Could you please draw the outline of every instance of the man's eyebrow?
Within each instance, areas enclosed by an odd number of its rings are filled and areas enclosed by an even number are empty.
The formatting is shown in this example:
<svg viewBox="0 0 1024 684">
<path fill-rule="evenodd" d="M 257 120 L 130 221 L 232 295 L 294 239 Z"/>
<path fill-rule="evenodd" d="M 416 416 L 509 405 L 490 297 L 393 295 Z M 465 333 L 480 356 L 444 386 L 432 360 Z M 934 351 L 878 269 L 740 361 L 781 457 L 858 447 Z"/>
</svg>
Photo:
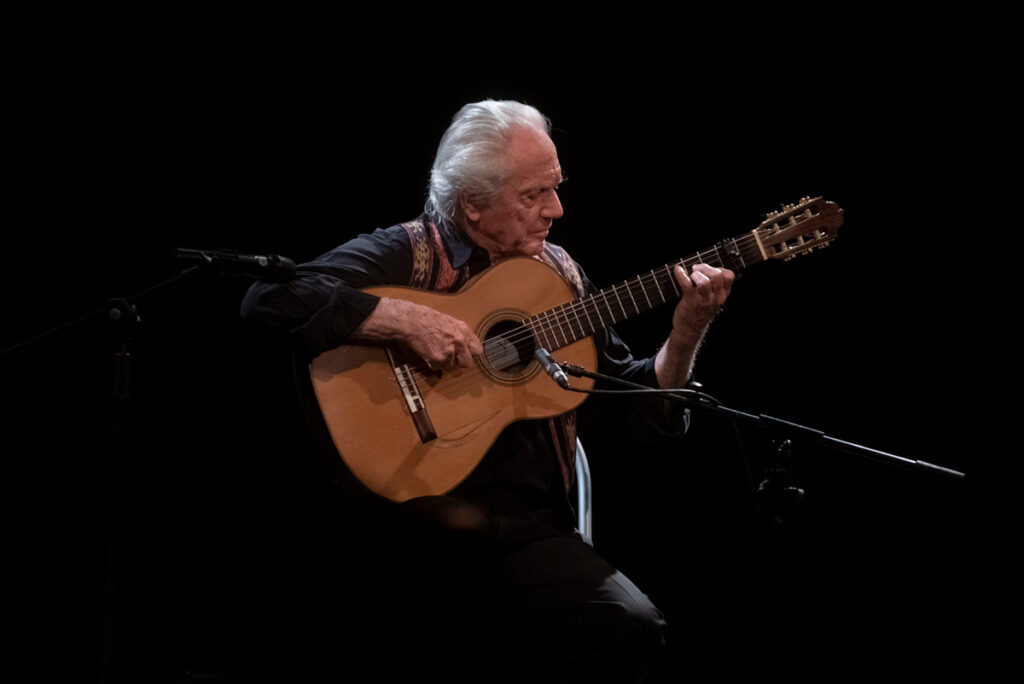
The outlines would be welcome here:
<svg viewBox="0 0 1024 684">
<path fill-rule="evenodd" d="M 539 183 L 528 187 L 520 192 L 520 195 L 525 195 L 541 191 L 547 189 L 554 189 L 568 180 L 567 175 L 561 173 L 559 180 L 552 185 L 544 183 Z"/>
</svg>

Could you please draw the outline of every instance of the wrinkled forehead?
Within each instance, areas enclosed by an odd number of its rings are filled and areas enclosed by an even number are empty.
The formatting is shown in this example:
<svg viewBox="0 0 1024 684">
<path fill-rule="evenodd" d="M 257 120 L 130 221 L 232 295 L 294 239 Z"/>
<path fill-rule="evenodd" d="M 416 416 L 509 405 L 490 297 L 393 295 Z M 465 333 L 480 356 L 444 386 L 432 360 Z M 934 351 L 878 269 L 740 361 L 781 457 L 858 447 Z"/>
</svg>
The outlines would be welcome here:
<svg viewBox="0 0 1024 684">
<path fill-rule="evenodd" d="M 521 129 L 512 134 L 506 149 L 507 181 L 514 183 L 547 181 L 557 183 L 561 181 L 561 169 L 555 145 L 547 135 L 530 129 Z"/>
</svg>

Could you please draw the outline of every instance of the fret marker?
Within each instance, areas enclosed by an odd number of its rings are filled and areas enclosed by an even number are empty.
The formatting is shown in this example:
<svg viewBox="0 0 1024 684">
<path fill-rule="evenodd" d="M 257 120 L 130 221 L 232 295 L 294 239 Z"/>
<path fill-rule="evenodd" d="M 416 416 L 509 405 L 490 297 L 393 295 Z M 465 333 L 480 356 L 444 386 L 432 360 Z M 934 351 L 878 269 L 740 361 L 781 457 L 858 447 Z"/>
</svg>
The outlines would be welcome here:
<svg viewBox="0 0 1024 684">
<path fill-rule="evenodd" d="M 633 303 L 636 314 L 637 313 L 641 312 L 640 311 L 635 299 L 633 297 L 631 290 L 628 285 L 627 285 L 626 289 Z"/>
<path fill-rule="evenodd" d="M 569 343 L 563 327 L 561 321 L 558 320 L 558 314 L 555 314 L 555 318 L 558 326 L 557 331 L 561 332 L 563 340 L 563 346 L 567 346 Z M 564 304 L 563 306 L 557 307 L 560 309 L 564 308 Z"/>
<path fill-rule="evenodd" d="M 611 289 L 619 304 L 620 308 L 622 312 L 622 321 L 629 316 L 624 307 L 621 299 L 618 293 L 618 287 Z"/>
<path fill-rule="evenodd" d="M 643 278 L 641 277 L 636 279 L 640 286 L 643 294 L 648 304 L 648 309 L 653 308 L 653 305 L 648 295 L 643 283 Z"/>
<path fill-rule="evenodd" d="M 580 300 L 580 305 L 590 327 L 591 331 L 595 331 L 597 329 L 593 324 L 592 320 L 589 315 L 587 304 L 582 300 Z M 588 300 L 593 301 L 592 297 Z M 581 326 L 581 331 L 583 331 L 582 324 Z"/>
<path fill-rule="evenodd" d="M 606 326 L 600 313 L 599 306 L 596 300 L 596 295 L 595 297 L 591 297 L 591 299 L 594 303 L 594 310 L 599 319 L 600 323 L 603 330 Z M 601 293 L 601 294 L 603 298 L 603 293 Z M 605 300 L 605 301 L 607 305 L 607 300 Z"/>
<path fill-rule="evenodd" d="M 669 281 L 672 285 L 675 292 L 677 296 L 681 296 L 681 292 L 677 283 L 674 274 L 674 268 L 670 265 L 665 267 L 669 277 Z"/>
<path fill-rule="evenodd" d="M 666 300 L 666 299 L 658 281 L 658 279 L 653 269 L 652 268 L 651 272 L 652 278 L 657 288 L 663 304 Z"/>
</svg>

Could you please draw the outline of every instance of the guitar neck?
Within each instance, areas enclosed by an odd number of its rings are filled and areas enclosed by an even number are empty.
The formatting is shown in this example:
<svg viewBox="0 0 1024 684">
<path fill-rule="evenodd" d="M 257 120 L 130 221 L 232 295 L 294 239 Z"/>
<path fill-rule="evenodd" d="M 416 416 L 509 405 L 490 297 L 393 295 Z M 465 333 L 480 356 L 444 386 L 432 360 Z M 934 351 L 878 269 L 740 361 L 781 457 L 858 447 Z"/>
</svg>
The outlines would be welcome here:
<svg viewBox="0 0 1024 684">
<path fill-rule="evenodd" d="M 738 271 L 765 260 L 765 255 L 756 231 L 752 231 L 734 238 L 724 240 L 707 249 L 699 251 L 690 256 L 621 282 L 612 286 L 533 316 L 526 322 L 539 342 L 550 351 L 566 346 L 615 324 L 666 303 L 680 298 L 681 291 L 673 273 L 675 266 L 681 265 L 689 272 L 693 265 L 703 263 Z"/>
<path fill-rule="evenodd" d="M 834 238 L 843 222 L 843 209 L 820 197 L 804 197 L 798 203 L 785 205 L 779 210 L 770 212 L 756 229 L 724 241 L 683 259 L 531 317 L 525 323 L 531 330 L 535 339 L 549 351 L 565 347 L 612 325 L 680 297 L 681 293 L 673 272 L 675 266 L 682 265 L 688 272 L 693 265 L 703 263 L 738 271 L 770 259 L 787 260 L 825 246 Z"/>
</svg>

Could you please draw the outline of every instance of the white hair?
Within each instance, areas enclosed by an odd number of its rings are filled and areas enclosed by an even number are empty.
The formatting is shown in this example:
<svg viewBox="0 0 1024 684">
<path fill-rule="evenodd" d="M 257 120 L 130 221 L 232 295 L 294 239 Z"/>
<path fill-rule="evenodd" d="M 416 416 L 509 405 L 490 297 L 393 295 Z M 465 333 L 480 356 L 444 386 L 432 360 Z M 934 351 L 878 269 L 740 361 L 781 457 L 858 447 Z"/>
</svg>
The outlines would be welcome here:
<svg viewBox="0 0 1024 684">
<path fill-rule="evenodd" d="M 425 210 L 428 216 L 438 224 L 445 222 L 456 225 L 459 208 L 459 196 L 482 206 L 487 206 L 498 197 L 506 178 L 506 149 L 509 138 L 514 131 L 525 127 L 549 136 L 551 128 L 550 121 L 535 108 L 517 101 L 498 101 L 489 99 L 465 105 L 458 111 L 440 141 L 431 171 Z"/>
</svg>

